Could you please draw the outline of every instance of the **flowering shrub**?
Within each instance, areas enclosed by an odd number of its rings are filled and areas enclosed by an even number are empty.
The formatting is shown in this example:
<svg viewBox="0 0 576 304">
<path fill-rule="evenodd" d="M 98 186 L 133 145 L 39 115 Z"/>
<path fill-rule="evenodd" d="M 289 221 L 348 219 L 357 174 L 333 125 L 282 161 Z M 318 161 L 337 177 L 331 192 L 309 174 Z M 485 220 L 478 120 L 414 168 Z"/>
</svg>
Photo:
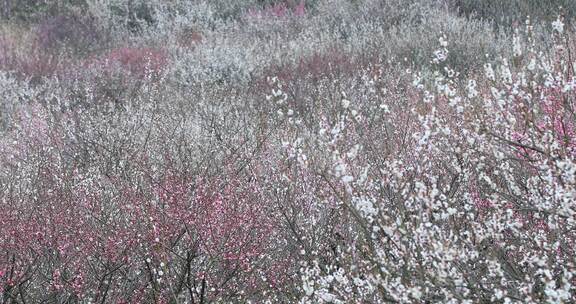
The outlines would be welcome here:
<svg viewBox="0 0 576 304">
<path fill-rule="evenodd" d="M 306 4 L 304 0 L 302 0 L 296 5 L 294 5 L 292 9 L 289 8 L 286 2 L 277 2 L 267 6 L 261 10 L 252 8 L 248 10 L 248 16 L 252 18 L 281 18 L 286 16 L 291 13 L 295 16 L 300 17 L 304 16 L 306 12 Z"/>
<path fill-rule="evenodd" d="M 546 2 L 532 1 L 512 1 L 493 3 L 483 3 L 466 0 L 456 0 L 449 3 L 461 12 L 460 13 L 472 16 L 473 18 L 484 19 L 490 19 L 494 20 L 497 27 L 510 28 L 512 22 L 521 20 L 528 16 L 540 21 L 546 21 L 550 22 L 554 20 L 558 12 L 558 8 L 563 8 L 571 20 L 574 16 L 574 10 L 576 7 L 574 3 L 570 1 L 560 0 L 554 0 Z"/>
<path fill-rule="evenodd" d="M 7 35 L 0 35 L 0 70 L 7 72 L 17 73 L 21 78 L 31 78 L 32 82 L 37 82 L 43 78 L 55 75 L 62 71 L 63 59 L 56 55 L 47 53 L 40 49 L 36 43 L 32 43 L 28 48 L 23 49 L 14 38 Z"/>
<path fill-rule="evenodd" d="M 102 58 L 98 59 L 96 63 L 107 69 L 113 70 L 115 67 L 119 67 L 123 71 L 131 74 L 135 78 L 142 78 L 148 75 L 158 75 L 164 70 L 168 62 L 167 54 L 162 49 L 122 47 L 124 48 L 113 49 Z"/>
<path fill-rule="evenodd" d="M 250 188 L 241 191 L 237 184 L 228 184 L 223 192 L 215 192 L 208 181 L 192 181 L 170 173 L 151 185 L 151 192 L 134 190 L 135 186 L 103 177 L 91 181 L 85 180 L 80 170 L 61 168 L 54 164 L 40 164 L 40 174 L 33 177 L 41 180 L 48 190 L 39 192 L 33 201 L 21 195 L 3 195 L 0 216 L 3 220 L 1 269 L 3 294 L 6 299 L 31 298 L 59 301 L 71 300 L 94 301 L 164 302 L 169 299 L 190 299 L 223 300 L 233 297 L 252 298 L 268 285 L 266 278 L 278 277 L 279 273 L 269 273 L 266 268 L 274 269 L 276 262 L 266 257 L 271 244 L 271 219 Z M 97 190 L 97 184 L 107 185 L 108 190 L 104 194 Z M 19 216 L 25 216 L 36 223 L 30 225 Z"/>
<path fill-rule="evenodd" d="M 201 43 L 203 39 L 203 35 L 198 31 L 193 30 L 189 29 L 184 29 L 178 38 L 178 45 L 184 47 L 189 48 L 193 47 L 193 46 Z"/>
<path fill-rule="evenodd" d="M 94 51 L 95 49 L 100 48 L 105 40 L 104 33 L 99 30 L 94 19 L 72 15 L 62 15 L 48 18 L 47 18 L 38 26 L 37 33 L 38 46 L 45 51 L 52 51 L 67 46 L 78 52 Z"/>
<path fill-rule="evenodd" d="M 163 74 L 169 62 L 166 52 L 160 49 L 144 48 L 132 48 L 126 47 L 112 50 L 100 56 L 95 56 L 69 65 L 61 78 L 63 82 L 70 83 L 66 89 L 67 107 L 71 105 L 80 105 L 84 107 L 96 106 L 102 109 L 102 105 L 113 104 L 113 108 L 121 108 L 128 103 L 128 99 L 141 91 L 147 91 L 149 87 L 158 86 L 162 81 Z"/>
<path fill-rule="evenodd" d="M 573 205 L 574 154 L 569 134 L 575 117 L 561 109 L 571 108 L 573 75 L 560 55 L 550 59 L 530 52 L 524 67 L 513 73 L 505 62 L 496 70 L 486 65 L 486 80 L 481 91 L 472 79 L 463 93 L 459 92 L 451 68 L 443 64 L 448 43 L 440 39 L 441 50 L 434 59 L 442 70 L 436 72 L 429 92 L 418 75 L 413 83 L 423 91 L 406 105 L 412 112 L 392 114 L 408 121 L 420 121 L 419 125 L 405 124 L 411 130 L 397 134 L 404 137 L 401 151 L 387 152 L 383 162 L 363 162 L 357 158 L 357 147 L 371 149 L 370 140 L 357 141 L 349 134 L 337 139 L 344 129 L 350 132 L 362 124 L 363 116 L 346 100 L 343 108 L 354 108 L 324 142 L 333 150 L 334 169 L 330 170 L 334 192 L 356 221 L 358 233 L 331 263 L 307 262 L 302 274 L 304 296 L 301 302 L 322 302 L 401 301 L 447 301 L 458 302 L 499 301 L 560 302 L 574 300 L 574 264 L 567 258 L 575 254 L 571 248 L 576 236 L 571 229 L 574 214 Z M 357 142 L 355 147 L 344 155 L 346 145 L 338 140 Z M 379 178 L 373 180 L 362 169 L 379 171 Z M 395 131 L 387 141 L 394 143 Z"/>
<path fill-rule="evenodd" d="M 20 21 L 36 21 L 51 14 L 56 14 L 64 11 L 68 9 L 68 6 L 74 7 L 82 4 L 84 1 L 65 1 L 58 3 L 36 0 L 23 0 L 19 1 L 9 0 L 2 1 L 0 16 L 7 19 L 14 19 Z"/>
<path fill-rule="evenodd" d="M 107 10 L 130 2 L 87 2 L 90 12 L 113 31 L 110 45 L 86 58 L 55 52 L 59 68 L 43 73 L 21 69 L 35 51 L 25 52 L 28 39 L 6 36 L 7 52 L 0 53 L 0 252 L 0 303 L 455 303 L 567 303 L 576 301 L 574 251 L 575 242 L 576 144 L 574 32 L 562 15 L 549 23 L 516 25 L 511 32 L 493 33 L 491 23 L 461 17 L 435 1 L 324 0 L 305 2 L 216 1 L 150 1 L 145 4 L 154 22 L 131 32 L 125 22 L 141 19 L 128 7 L 115 14 Z M 193 29 L 202 34 L 201 42 L 189 48 L 182 35 Z M 265 18 L 247 19 L 242 15 L 252 8 L 264 6 Z M 65 42 L 68 32 L 52 40 Z"/>
</svg>

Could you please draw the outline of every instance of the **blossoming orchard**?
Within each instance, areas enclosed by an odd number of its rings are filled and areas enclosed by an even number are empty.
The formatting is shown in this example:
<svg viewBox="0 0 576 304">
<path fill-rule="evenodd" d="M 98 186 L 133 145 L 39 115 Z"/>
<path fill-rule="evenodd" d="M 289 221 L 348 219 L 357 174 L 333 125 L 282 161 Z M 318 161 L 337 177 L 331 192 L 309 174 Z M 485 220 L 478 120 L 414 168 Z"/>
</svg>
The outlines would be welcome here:
<svg viewBox="0 0 576 304">
<path fill-rule="evenodd" d="M 522 0 L 496 1 L 450 0 L 84 0 L 72 1 L 0 0 L 0 304 L 57 303 L 576 303 L 576 2 L 569 0 Z"/>
</svg>

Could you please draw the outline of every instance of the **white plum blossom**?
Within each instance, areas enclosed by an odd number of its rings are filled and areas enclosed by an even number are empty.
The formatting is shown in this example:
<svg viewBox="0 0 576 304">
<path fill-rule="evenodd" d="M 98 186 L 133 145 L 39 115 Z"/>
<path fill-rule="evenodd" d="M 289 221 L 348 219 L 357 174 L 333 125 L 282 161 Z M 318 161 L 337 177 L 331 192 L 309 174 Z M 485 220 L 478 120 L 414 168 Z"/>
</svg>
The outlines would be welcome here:
<svg viewBox="0 0 576 304">
<path fill-rule="evenodd" d="M 561 18 L 558 18 L 558 19 L 553 22 L 552 21 L 552 26 L 554 30 L 560 34 L 562 34 L 564 31 L 564 23 Z"/>
</svg>

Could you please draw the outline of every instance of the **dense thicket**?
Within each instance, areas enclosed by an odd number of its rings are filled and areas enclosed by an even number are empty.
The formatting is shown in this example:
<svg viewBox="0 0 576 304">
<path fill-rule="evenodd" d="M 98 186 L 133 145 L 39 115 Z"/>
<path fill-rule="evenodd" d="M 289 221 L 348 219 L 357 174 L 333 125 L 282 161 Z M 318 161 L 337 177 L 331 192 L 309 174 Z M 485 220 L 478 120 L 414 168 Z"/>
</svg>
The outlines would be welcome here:
<svg viewBox="0 0 576 304">
<path fill-rule="evenodd" d="M 575 227 L 576 221 L 576 74 L 572 1 L 292 0 L 204 0 L 142 1 L 138 0 L 22 1 L 0 0 L 0 287 L 0 303 L 566 303 L 576 301 Z"/>
</svg>

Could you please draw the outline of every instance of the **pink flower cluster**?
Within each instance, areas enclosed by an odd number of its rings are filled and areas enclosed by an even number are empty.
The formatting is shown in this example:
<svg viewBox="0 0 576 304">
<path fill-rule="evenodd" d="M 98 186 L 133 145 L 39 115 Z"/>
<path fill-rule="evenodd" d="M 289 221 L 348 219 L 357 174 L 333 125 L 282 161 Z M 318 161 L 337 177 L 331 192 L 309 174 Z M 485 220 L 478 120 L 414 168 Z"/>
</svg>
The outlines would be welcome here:
<svg viewBox="0 0 576 304">
<path fill-rule="evenodd" d="M 51 296 L 104 301 L 119 301 L 123 299 L 129 303 L 137 303 L 144 298 L 153 299 L 158 303 L 185 292 L 184 286 L 190 285 L 192 296 L 217 299 L 236 292 L 255 292 L 268 284 L 264 279 L 278 274 L 254 272 L 261 263 L 269 263 L 274 270 L 274 263 L 266 258 L 274 227 L 267 208 L 253 185 L 240 183 L 234 180 L 222 181 L 205 179 L 193 180 L 185 174 L 176 170 L 169 170 L 157 180 L 150 180 L 146 189 L 140 189 L 124 180 L 113 177 L 89 181 L 74 168 L 64 168 L 52 163 L 40 164 L 35 179 L 44 184 L 33 196 L 11 193 L 2 195 L 0 199 L 3 206 L 0 210 L 0 285 L 3 292 L 9 296 L 13 289 L 24 286 L 39 275 L 45 275 L 46 289 L 28 292 L 46 293 L 46 300 Z M 194 284 L 207 286 L 211 291 L 204 289 L 192 290 Z M 173 283 L 178 283 L 181 288 L 174 289 Z M 109 189 L 101 192 L 101 186 Z"/>
</svg>

